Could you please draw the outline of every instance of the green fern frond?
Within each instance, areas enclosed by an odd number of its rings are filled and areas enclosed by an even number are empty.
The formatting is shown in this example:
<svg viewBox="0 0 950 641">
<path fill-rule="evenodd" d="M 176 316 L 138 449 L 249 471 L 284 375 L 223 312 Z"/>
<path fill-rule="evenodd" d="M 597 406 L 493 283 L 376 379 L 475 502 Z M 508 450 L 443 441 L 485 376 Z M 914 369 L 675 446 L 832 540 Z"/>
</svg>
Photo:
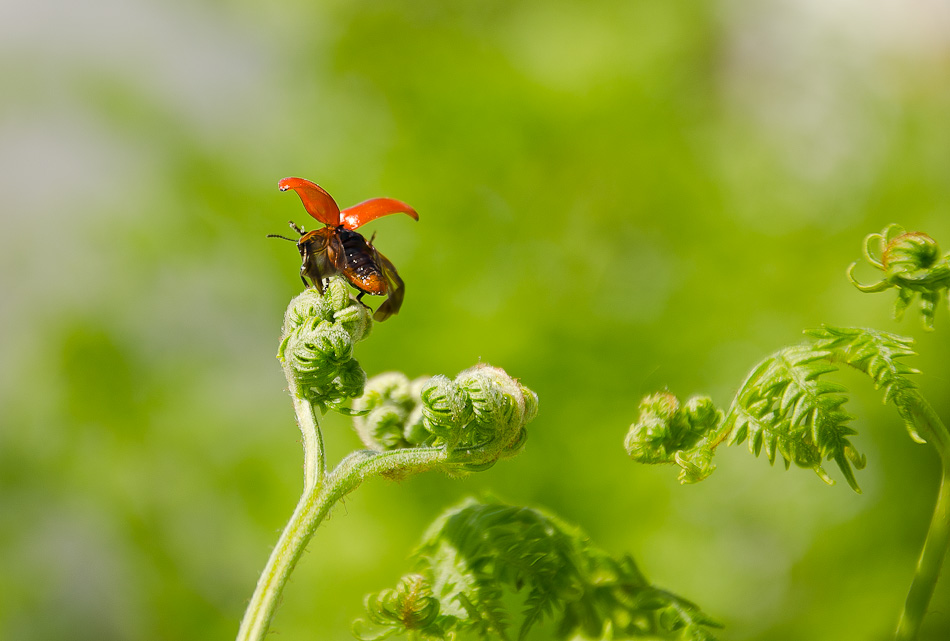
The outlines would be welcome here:
<svg viewBox="0 0 950 641">
<path fill-rule="evenodd" d="M 913 440 L 924 442 L 917 432 L 918 416 L 927 406 L 910 376 L 920 372 L 901 360 L 915 354 L 912 339 L 873 329 L 823 326 L 805 333 L 813 343 L 784 348 L 761 361 L 750 373 L 740 387 L 720 426 L 712 429 L 719 421 L 709 420 L 707 431 L 700 434 L 683 429 L 689 422 L 676 397 L 667 392 L 647 396 L 640 404 L 640 419 L 628 433 L 625 445 L 631 456 L 640 462 L 655 463 L 677 461 L 683 468 L 679 478 L 684 482 L 700 481 L 714 469 L 711 461 L 716 445 L 724 441 L 734 445 L 748 441 L 749 450 L 758 457 L 763 451 L 771 465 L 781 456 L 787 470 L 791 464 L 812 469 L 826 482 L 833 483 L 822 467 L 823 460 L 835 461 L 851 488 L 860 493 L 853 471 L 865 467 L 866 459 L 854 447 L 849 438 L 856 433 L 849 424 L 854 418 L 844 410 L 847 388 L 825 379 L 843 363 L 867 375 L 875 387 L 883 392 L 884 401 L 895 404 Z M 697 473 L 687 474 L 695 466 Z"/>
<path fill-rule="evenodd" d="M 824 326 L 805 333 L 816 340 L 816 346 L 832 353 L 833 360 L 844 363 L 866 374 L 873 382 L 876 389 L 883 390 L 885 403 L 890 402 L 896 406 L 911 437 L 918 442 L 924 442 L 917 432 L 911 413 L 911 409 L 917 393 L 917 385 L 907 376 L 921 372 L 898 359 L 917 354 L 913 349 L 913 339 L 890 333 L 866 328 L 840 328 Z"/>
<path fill-rule="evenodd" d="M 890 400 L 893 393 L 903 389 L 913 389 L 917 386 L 905 376 L 912 374 L 920 374 L 918 370 L 907 365 L 898 359 L 916 354 L 913 348 L 913 339 L 882 331 L 866 328 L 837 328 L 823 325 L 819 328 L 806 331 L 805 334 L 816 340 L 816 347 L 834 353 L 838 359 L 870 376 L 878 389 L 885 388 L 885 401 Z"/>
<path fill-rule="evenodd" d="M 623 639 L 648 637 L 658 639 L 707 641 L 713 638 L 708 628 L 719 625 L 687 600 L 650 585 L 629 557 L 616 559 L 592 546 L 582 532 L 539 510 L 471 499 L 445 513 L 430 528 L 416 554 L 416 570 L 426 581 L 426 594 L 439 602 L 439 615 L 431 618 L 431 630 L 415 628 L 412 633 L 427 635 L 434 631 L 444 635 L 467 632 L 483 639 L 506 639 L 509 618 L 507 607 L 514 595 L 523 595 L 518 639 L 524 639 L 532 628 L 545 620 L 555 620 L 555 638 Z M 383 626 L 382 635 L 411 631 L 399 619 L 369 610 L 370 621 Z M 366 606 L 372 609 L 382 602 L 379 597 L 369 597 Z"/>
<path fill-rule="evenodd" d="M 848 437 L 856 433 L 846 424 L 854 418 L 843 410 L 846 388 L 820 377 L 838 370 L 827 360 L 831 352 L 818 346 L 800 345 L 783 349 L 762 361 L 747 377 L 725 417 L 724 429 L 731 433 L 731 444 L 738 444 L 748 439 L 750 451 L 757 456 L 764 450 L 771 464 L 781 455 L 787 469 L 791 463 L 814 470 L 826 482 L 831 481 L 820 464 L 824 460 L 835 460 L 850 486 L 856 491 L 860 491 L 851 468 L 852 458 L 845 453 L 853 448 Z"/>
</svg>

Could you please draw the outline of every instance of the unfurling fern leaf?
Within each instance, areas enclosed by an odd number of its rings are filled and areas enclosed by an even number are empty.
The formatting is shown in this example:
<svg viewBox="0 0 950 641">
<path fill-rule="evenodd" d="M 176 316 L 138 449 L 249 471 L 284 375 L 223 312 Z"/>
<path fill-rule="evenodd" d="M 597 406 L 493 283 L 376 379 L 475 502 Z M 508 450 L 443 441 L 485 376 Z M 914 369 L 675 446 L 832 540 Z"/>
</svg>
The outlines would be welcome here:
<svg viewBox="0 0 950 641">
<path fill-rule="evenodd" d="M 484 503 L 470 499 L 440 516 L 429 530 L 416 554 L 416 574 L 405 576 L 399 586 L 412 586 L 414 600 L 430 609 L 432 601 L 438 602 L 437 615 L 426 609 L 428 627 L 417 627 L 420 616 L 403 619 L 389 615 L 398 599 L 390 596 L 399 591 L 385 591 L 366 600 L 370 620 L 379 628 L 375 638 L 410 632 L 422 637 L 448 639 L 461 632 L 483 639 L 507 639 L 508 608 L 514 595 L 523 595 L 518 639 L 524 639 L 532 628 L 546 619 L 556 619 L 554 638 L 622 639 L 647 638 L 692 641 L 714 640 L 709 628 L 719 626 L 693 603 L 651 585 L 628 556 L 616 559 L 592 546 L 582 532 L 541 511 L 494 502 Z M 412 577 L 424 577 L 421 589 Z"/>
<path fill-rule="evenodd" d="M 927 409 L 909 375 L 919 373 L 900 359 L 914 354 L 911 339 L 888 333 L 864 328 L 823 327 L 805 332 L 814 342 L 785 348 L 766 358 L 755 367 L 740 387 L 727 412 L 718 412 L 708 399 L 702 398 L 707 408 L 701 430 L 686 428 L 695 422 L 688 409 L 698 402 L 695 398 L 683 409 L 673 394 L 661 393 L 648 396 L 641 402 L 639 421 L 630 427 L 625 443 L 628 453 L 637 461 L 649 463 L 677 462 L 683 469 L 679 477 L 683 483 L 703 480 L 714 468 L 710 460 L 720 443 L 738 444 L 748 440 L 750 451 L 757 456 L 764 451 L 770 463 L 781 457 L 787 469 L 792 464 L 812 469 L 826 482 L 832 482 L 822 466 L 823 461 L 834 460 L 852 489 L 860 493 L 853 469 L 862 469 L 867 461 L 854 447 L 849 438 L 857 433 L 849 424 L 854 418 L 844 410 L 847 389 L 825 378 L 843 363 L 866 374 L 877 388 L 884 392 L 884 401 L 894 403 L 913 440 L 924 442 L 915 429 L 915 415 Z"/>
<path fill-rule="evenodd" d="M 831 482 L 821 465 L 823 460 L 835 460 L 853 490 L 859 491 L 846 451 L 854 451 L 848 438 L 856 432 L 846 424 L 853 418 L 841 408 L 848 399 L 843 394 L 847 389 L 837 384 L 821 379 L 822 375 L 838 370 L 826 360 L 830 352 L 808 346 L 796 346 L 781 350 L 764 360 L 746 379 L 725 417 L 724 428 L 732 434 L 731 443 L 739 444 L 748 438 L 750 451 L 758 456 L 764 447 L 769 462 L 773 463 L 779 454 L 788 468 L 791 462 L 803 468 L 814 469 L 822 479 Z"/>
<path fill-rule="evenodd" d="M 896 288 L 898 293 L 894 311 L 895 318 L 900 319 L 916 297 L 920 297 L 921 318 L 925 329 L 933 331 L 936 306 L 950 289 L 950 254 L 941 256 L 936 240 L 922 232 L 907 232 L 900 225 L 890 224 L 881 233 L 871 234 L 865 238 L 864 255 L 866 260 L 874 268 L 882 272 L 882 277 L 877 283 L 861 284 L 854 275 L 856 263 L 852 263 L 848 270 L 848 277 L 860 291 L 871 293 Z"/>
<path fill-rule="evenodd" d="M 850 443 L 852 417 L 843 409 L 847 399 L 845 388 L 824 379 L 843 363 L 869 376 L 875 388 L 883 391 L 884 403 L 893 403 L 913 440 L 932 444 L 941 459 L 942 475 L 933 516 L 897 629 L 897 640 L 910 641 L 917 639 L 950 543 L 950 432 L 909 376 L 920 372 L 901 360 L 914 354 L 911 339 L 873 329 L 823 327 L 805 332 L 813 342 L 780 350 L 757 365 L 743 383 L 726 413 L 716 409 L 707 397 L 693 397 L 707 406 L 704 419 L 696 422 L 673 394 L 663 392 L 647 396 L 640 403 L 638 420 L 629 429 L 623 445 L 633 460 L 645 463 L 674 463 L 680 466 L 679 481 L 689 484 L 704 479 L 716 468 L 711 461 L 717 447 L 726 442 L 734 444 L 748 440 L 750 450 L 757 456 L 764 448 L 771 463 L 781 454 L 787 469 L 791 462 L 814 469 L 826 482 L 831 482 L 820 465 L 824 459 L 835 460 L 853 490 L 859 491 L 852 468 L 862 469 L 867 461 Z M 863 292 L 878 292 L 893 288 L 897 290 L 895 315 L 898 319 L 917 297 L 925 330 L 933 330 L 936 304 L 950 292 L 950 254 L 941 254 L 934 239 L 922 232 L 907 232 L 899 225 L 889 225 L 880 233 L 866 237 L 864 255 L 872 267 L 884 273 L 878 282 L 864 285 L 855 279 L 855 263 L 847 270 L 852 283 Z"/>
<path fill-rule="evenodd" d="M 921 373 L 898 359 L 916 354 L 912 348 L 914 340 L 891 333 L 865 328 L 838 328 L 823 326 L 805 333 L 817 341 L 816 345 L 831 352 L 833 360 L 843 362 L 869 376 L 877 389 L 883 389 L 885 403 L 892 402 L 897 408 L 912 438 L 919 443 L 925 442 L 918 434 L 910 413 L 917 396 L 917 386 L 907 375 Z"/>
</svg>

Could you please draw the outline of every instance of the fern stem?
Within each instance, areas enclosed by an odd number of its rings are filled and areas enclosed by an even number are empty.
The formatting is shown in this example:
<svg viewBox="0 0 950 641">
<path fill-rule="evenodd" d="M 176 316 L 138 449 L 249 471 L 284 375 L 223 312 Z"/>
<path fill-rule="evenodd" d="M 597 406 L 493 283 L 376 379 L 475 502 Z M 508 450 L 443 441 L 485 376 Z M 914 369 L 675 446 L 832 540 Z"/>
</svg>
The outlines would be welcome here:
<svg viewBox="0 0 950 641">
<path fill-rule="evenodd" d="M 315 410 L 310 402 L 292 393 L 296 416 L 302 434 L 304 454 L 304 494 L 310 492 L 318 483 L 322 483 L 326 468 L 325 451 L 321 432 Z"/>
<path fill-rule="evenodd" d="M 950 466 L 950 433 L 947 428 L 932 407 L 917 390 L 905 392 L 903 403 L 906 407 L 911 419 L 922 436 L 935 447 L 941 459 L 944 470 Z"/>
<path fill-rule="evenodd" d="M 318 506 L 319 490 L 324 484 L 326 471 L 324 443 L 314 407 L 301 393 L 289 366 L 285 363 L 284 368 L 302 438 L 304 453 L 304 490 L 292 516 L 281 535 L 260 577 L 244 616 L 237 636 L 238 640 L 263 639 L 276 609 L 282 589 L 317 525 L 325 516 L 329 506 L 325 506 L 321 517 Z"/>
<path fill-rule="evenodd" d="M 350 454 L 330 473 L 318 478 L 312 486 L 306 488 L 291 518 L 281 535 L 260 577 L 255 591 L 247 608 L 237 636 L 237 641 L 261 641 L 265 636 L 275 612 L 283 589 L 291 573 L 317 528 L 323 522 L 332 506 L 368 478 L 381 475 L 420 471 L 437 465 L 445 459 L 446 453 L 442 448 L 413 448 L 386 452 L 363 450 Z M 320 456 L 305 456 L 308 462 L 317 463 L 322 460 L 322 440 Z M 315 442 L 304 437 L 304 447 Z M 319 441 L 319 427 L 316 432 Z"/>
<path fill-rule="evenodd" d="M 898 626 L 896 637 L 897 641 L 910 641 L 916 639 L 934 592 L 939 575 L 950 544 L 950 433 L 931 406 L 919 393 L 913 392 L 907 406 L 911 417 L 922 436 L 934 445 L 941 457 L 942 471 L 940 486 L 931 522 Z"/>
<path fill-rule="evenodd" d="M 940 488 L 933 516 L 917 566 L 914 578 L 898 626 L 896 637 L 897 641 L 909 641 L 916 639 L 933 594 L 941 568 L 950 544 L 950 466 L 944 464 Z"/>
<path fill-rule="evenodd" d="M 302 496 L 291 518 L 281 535 L 259 579 L 255 591 L 247 608 L 237 636 L 238 641 L 262 640 L 266 634 L 277 607 L 282 590 L 314 531 L 327 514 L 330 504 L 321 498 L 324 493 L 319 491 L 324 486 L 317 484 Z"/>
</svg>

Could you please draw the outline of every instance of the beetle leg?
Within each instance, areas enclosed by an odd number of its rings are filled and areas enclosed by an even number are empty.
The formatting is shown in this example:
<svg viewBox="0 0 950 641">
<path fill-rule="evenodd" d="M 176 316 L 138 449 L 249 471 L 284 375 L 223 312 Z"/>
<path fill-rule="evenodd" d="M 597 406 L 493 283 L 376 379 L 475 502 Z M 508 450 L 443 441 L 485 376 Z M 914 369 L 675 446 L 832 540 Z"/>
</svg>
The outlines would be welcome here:
<svg viewBox="0 0 950 641">
<path fill-rule="evenodd" d="M 372 309 L 368 304 L 362 301 L 362 297 L 367 293 L 364 291 L 360 291 L 356 298 L 356 301 L 368 309 Z"/>
<path fill-rule="evenodd" d="M 310 287 L 310 285 L 305 278 L 307 265 L 309 257 L 309 252 L 305 245 L 302 254 L 302 263 L 300 269 L 300 277 L 306 287 Z"/>
<path fill-rule="evenodd" d="M 304 245 L 302 255 L 302 262 L 300 270 L 300 276 L 306 288 L 308 288 L 312 286 L 317 288 L 320 294 L 324 294 L 323 277 L 311 278 L 313 284 L 312 285 L 307 281 L 306 276 L 308 276 L 308 264 L 310 261 L 310 252 L 308 246 Z"/>
</svg>

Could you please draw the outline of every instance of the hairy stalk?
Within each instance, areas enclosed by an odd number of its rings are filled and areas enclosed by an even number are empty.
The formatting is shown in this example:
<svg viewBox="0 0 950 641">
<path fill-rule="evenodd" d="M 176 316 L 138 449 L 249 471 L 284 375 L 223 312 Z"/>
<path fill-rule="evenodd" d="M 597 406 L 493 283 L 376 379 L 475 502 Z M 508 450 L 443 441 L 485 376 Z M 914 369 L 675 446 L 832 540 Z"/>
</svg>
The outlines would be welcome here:
<svg viewBox="0 0 950 641">
<path fill-rule="evenodd" d="M 917 394 L 910 404 L 910 414 L 921 435 L 931 442 L 937 450 L 941 459 L 941 480 L 933 515 L 918 562 L 914 577 L 898 625 L 896 641 L 910 641 L 917 638 L 922 623 L 932 598 L 950 543 L 950 433 L 929 404 Z"/>
<path fill-rule="evenodd" d="M 917 566 L 913 580 L 899 622 L 896 637 L 897 641 L 910 641 L 917 638 L 923 620 L 931 600 L 950 542 L 950 469 L 944 464 L 941 479 L 941 483 L 933 516 Z"/>
<path fill-rule="evenodd" d="M 279 601 L 283 589 L 291 572 L 317 527 L 325 517 L 332 503 L 326 501 L 324 495 L 326 467 L 323 439 L 315 409 L 310 401 L 303 397 L 289 362 L 285 361 L 283 367 L 293 401 L 297 422 L 301 431 L 304 454 L 304 490 L 292 516 L 284 529 L 261 574 L 242 621 L 237 637 L 239 641 L 264 638 Z"/>
<path fill-rule="evenodd" d="M 321 432 L 315 409 L 309 401 L 292 392 L 293 404 L 302 436 L 304 455 L 304 494 L 311 492 L 317 483 L 322 483 L 326 468 L 325 451 Z M 291 390 L 295 387 L 291 379 Z"/>
<path fill-rule="evenodd" d="M 351 454 L 333 470 L 303 494 L 290 520 L 281 535 L 262 573 L 243 620 L 237 637 L 238 641 L 262 640 L 266 634 L 280 599 L 282 591 L 293 569 L 319 525 L 323 522 L 332 506 L 364 481 L 375 476 L 395 474 L 433 467 L 446 458 L 446 452 L 439 448 L 415 448 L 387 452 L 359 451 Z"/>
</svg>

